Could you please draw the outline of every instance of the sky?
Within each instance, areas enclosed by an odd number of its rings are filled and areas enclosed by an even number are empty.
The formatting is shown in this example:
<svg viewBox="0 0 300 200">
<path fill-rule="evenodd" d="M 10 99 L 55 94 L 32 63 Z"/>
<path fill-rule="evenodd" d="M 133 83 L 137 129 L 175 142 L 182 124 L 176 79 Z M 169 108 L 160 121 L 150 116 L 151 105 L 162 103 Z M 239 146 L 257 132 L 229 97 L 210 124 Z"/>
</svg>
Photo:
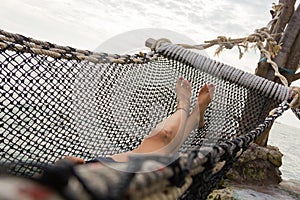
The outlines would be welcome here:
<svg viewBox="0 0 300 200">
<path fill-rule="evenodd" d="M 81 49 L 94 50 L 106 41 L 115 36 L 138 29 L 152 28 L 153 29 L 166 29 L 183 35 L 189 38 L 197 44 L 202 43 L 206 40 L 214 39 L 220 35 L 227 36 L 232 38 L 248 36 L 256 29 L 266 26 L 271 18 L 269 11 L 274 0 L 261 0 L 259 1 L 247 0 L 240 1 L 236 0 L 203 0 L 132 0 L 1 0 L 0 15 L 1 29 L 10 32 L 17 33 L 37 39 L 51 42 L 62 45 L 66 45 Z M 259 58 L 259 54 L 252 50 L 239 61 L 237 50 L 226 50 L 218 57 L 213 57 L 215 48 L 205 50 L 209 56 L 221 61 L 237 67 L 243 70 L 253 73 L 257 62 Z M 299 122 L 291 113 L 283 116 L 282 122 L 300 127 Z M 119 45 L 126 45 L 126 40 Z"/>
</svg>

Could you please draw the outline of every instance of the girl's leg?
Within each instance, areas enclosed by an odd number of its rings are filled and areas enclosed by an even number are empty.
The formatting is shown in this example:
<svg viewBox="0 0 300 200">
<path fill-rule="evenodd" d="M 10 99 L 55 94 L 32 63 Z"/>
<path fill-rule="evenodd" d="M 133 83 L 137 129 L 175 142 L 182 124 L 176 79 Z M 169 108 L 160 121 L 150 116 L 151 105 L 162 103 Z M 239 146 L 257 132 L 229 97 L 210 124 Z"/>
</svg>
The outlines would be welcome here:
<svg viewBox="0 0 300 200">
<path fill-rule="evenodd" d="M 203 127 L 204 123 L 204 114 L 206 109 L 211 101 L 213 94 L 215 88 L 213 84 L 205 85 L 200 89 L 198 94 L 196 106 L 190 116 L 188 118 L 188 113 L 190 104 L 191 88 L 189 82 L 182 79 L 179 79 L 176 84 L 176 91 L 178 99 L 178 110 L 172 115 L 160 124 L 151 132 L 149 136 L 144 139 L 140 146 L 133 150 L 133 151 L 117 154 L 110 156 L 115 160 L 121 162 L 126 162 L 128 159 L 128 155 L 135 153 L 139 153 L 143 154 L 150 153 L 174 153 L 178 151 L 180 147 L 189 135 L 193 130 L 199 127 Z M 84 163 L 84 160 L 74 157 L 66 157 L 66 159 L 70 160 L 77 163 Z"/>
<path fill-rule="evenodd" d="M 138 154 L 155 153 L 172 153 L 173 151 L 178 145 L 182 139 L 183 134 L 189 113 L 190 106 L 191 88 L 189 81 L 183 79 L 182 77 L 177 80 L 175 91 L 176 89 L 177 98 L 178 100 L 177 111 L 158 125 L 142 142 L 137 148 L 129 152 L 117 154 L 111 156 L 114 160 L 122 162 L 127 161 L 128 155 L 134 153 Z"/>
<path fill-rule="evenodd" d="M 173 153 L 177 152 L 184 142 L 189 136 L 191 132 L 197 128 L 202 128 L 204 125 L 204 117 L 205 111 L 207 108 L 213 97 L 215 86 L 212 84 L 205 84 L 204 86 L 200 88 L 197 99 L 197 102 L 191 114 L 188 118 L 186 124 L 185 129 L 182 136 L 182 141 L 178 142 L 176 148 L 174 148 Z"/>
<path fill-rule="evenodd" d="M 129 154 L 136 153 L 165 153 L 163 154 L 172 153 L 176 153 L 192 131 L 197 128 L 202 128 L 204 125 L 204 113 L 212 99 L 215 88 L 213 84 L 206 85 L 206 83 L 199 91 L 196 105 L 192 113 L 186 120 L 184 111 L 177 110 L 172 116 L 168 118 L 157 127 L 149 136 L 145 138 L 141 145 L 132 151 L 114 155 L 112 157 L 114 160 L 123 162 L 127 160 Z M 180 95 L 176 89 L 179 100 L 178 108 L 190 108 L 186 105 L 182 106 L 180 102 Z"/>
</svg>

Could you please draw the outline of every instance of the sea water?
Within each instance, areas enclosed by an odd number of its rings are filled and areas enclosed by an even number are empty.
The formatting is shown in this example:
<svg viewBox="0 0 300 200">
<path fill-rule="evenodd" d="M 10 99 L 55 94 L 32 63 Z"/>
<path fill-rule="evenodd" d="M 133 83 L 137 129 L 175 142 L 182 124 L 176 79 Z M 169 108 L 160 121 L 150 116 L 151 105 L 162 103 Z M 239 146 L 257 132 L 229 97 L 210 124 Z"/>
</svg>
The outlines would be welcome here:
<svg viewBox="0 0 300 200">
<path fill-rule="evenodd" d="M 282 178 L 285 180 L 296 180 L 300 181 L 300 128 L 290 125 L 285 124 L 280 122 L 275 122 L 271 130 L 269 141 L 269 144 L 279 147 L 279 149 L 283 154 L 283 163 L 280 169 L 282 173 Z"/>
</svg>

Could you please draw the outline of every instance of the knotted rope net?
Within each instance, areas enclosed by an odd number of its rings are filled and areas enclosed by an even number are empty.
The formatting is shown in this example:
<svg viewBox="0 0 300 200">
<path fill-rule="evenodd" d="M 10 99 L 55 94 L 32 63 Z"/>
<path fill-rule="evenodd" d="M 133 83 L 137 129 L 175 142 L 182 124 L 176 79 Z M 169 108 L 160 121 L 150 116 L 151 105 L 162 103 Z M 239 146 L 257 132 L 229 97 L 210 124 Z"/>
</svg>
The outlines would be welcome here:
<svg viewBox="0 0 300 200">
<path fill-rule="evenodd" d="M 99 156 L 104 156 L 135 149 L 157 124 L 174 112 L 176 107 L 175 81 L 181 76 L 191 81 L 193 85 L 192 108 L 195 104 L 197 92 L 204 83 L 214 83 L 216 87 L 214 98 L 205 114 L 205 127 L 192 132 L 181 148 L 179 153 L 186 155 L 178 166 L 189 166 L 188 172 L 193 168 L 191 175 L 182 177 L 188 185 L 184 185 L 185 189 L 190 188 L 183 196 L 204 198 L 218 182 L 238 154 L 239 150 L 243 149 L 261 133 L 266 126 L 265 118 L 271 108 L 277 107 L 279 103 L 289 99 L 290 92 L 289 88 L 215 61 L 170 43 L 164 43 L 151 52 L 124 56 L 86 51 L 61 46 L 6 32 L 0 30 L 0 142 L 0 163 L 9 165 L 11 173 L 23 176 L 31 176 L 40 171 L 37 163 L 50 164 L 66 155 L 70 155 L 90 159 Z M 221 168 L 216 170 L 216 162 L 229 159 Z M 203 152 L 197 153 L 201 146 Z M 284 109 L 288 108 L 287 104 L 283 104 Z M 272 117 L 267 123 L 276 119 Z M 150 39 L 148 43 L 156 42 Z M 192 178 L 194 183 L 190 186 Z"/>
</svg>

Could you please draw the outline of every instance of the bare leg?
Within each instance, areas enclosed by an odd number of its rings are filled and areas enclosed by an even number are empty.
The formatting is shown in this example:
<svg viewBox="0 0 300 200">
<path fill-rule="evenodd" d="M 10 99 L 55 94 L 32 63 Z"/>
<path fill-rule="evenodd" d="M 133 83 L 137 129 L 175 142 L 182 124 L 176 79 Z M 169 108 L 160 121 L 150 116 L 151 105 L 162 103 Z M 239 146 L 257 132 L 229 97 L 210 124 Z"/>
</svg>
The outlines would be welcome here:
<svg viewBox="0 0 300 200">
<path fill-rule="evenodd" d="M 204 117 L 205 111 L 207 108 L 213 97 L 213 92 L 214 94 L 215 86 L 212 84 L 205 85 L 204 86 L 200 88 L 197 99 L 197 102 L 190 116 L 188 117 L 184 132 L 181 141 L 177 143 L 177 147 L 173 150 L 174 153 L 177 152 L 182 145 L 185 140 L 187 139 L 191 132 L 197 128 L 202 128 L 204 125 Z"/>
<path fill-rule="evenodd" d="M 126 162 L 128 159 L 128 155 L 135 153 L 137 154 L 156 153 L 164 154 L 177 152 L 182 144 L 193 130 L 200 127 L 200 128 L 204 126 L 204 114 L 212 98 L 214 90 L 215 89 L 213 84 L 205 85 L 200 89 L 198 94 L 196 106 L 190 116 L 188 116 L 188 113 L 190 105 L 191 88 L 189 82 L 182 79 L 179 79 L 176 84 L 176 91 L 178 99 L 178 110 L 172 115 L 161 123 L 151 132 L 149 136 L 144 139 L 140 146 L 133 150 L 133 151 L 117 154 L 110 156 L 115 160 L 121 162 Z M 73 161 L 77 163 L 82 163 L 82 159 L 80 160 L 77 158 L 67 157 L 67 159 Z"/>
<path fill-rule="evenodd" d="M 191 90 L 191 86 L 189 81 L 179 78 L 176 84 L 176 91 L 178 102 L 177 111 L 158 125 L 142 142 L 138 147 L 130 152 L 121 153 L 111 156 L 114 160 L 122 162 L 127 161 L 129 154 L 135 153 L 139 154 L 152 153 L 169 153 L 173 152 L 174 148 L 181 142 L 183 133 L 185 129 L 185 126 L 189 112 L 190 104 Z"/>
<path fill-rule="evenodd" d="M 206 83 L 199 91 L 196 105 L 191 114 L 186 120 L 181 115 L 185 113 L 176 112 L 169 118 L 164 121 L 166 123 L 164 127 L 162 122 L 150 135 L 150 137 L 145 138 L 145 139 L 138 148 L 132 151 L 114 155 L 111 157 L 117 161 L 127 161 L 128 155 L 132 153 L 173 153 L 177 152 L 183 143 L 192 131 L 197 128 L 202 128 L 204 125 L 204 113 L 212 99 L 215 88 L 213 84 L 206 85 Z M 180 97 L 178 107 L 181 108 L 180 101 Z M 178 95 L 179 96 L 178 91 L 176 91 Z M 170 132 L 165 130 L 171 130 Z"/>
</svg>

